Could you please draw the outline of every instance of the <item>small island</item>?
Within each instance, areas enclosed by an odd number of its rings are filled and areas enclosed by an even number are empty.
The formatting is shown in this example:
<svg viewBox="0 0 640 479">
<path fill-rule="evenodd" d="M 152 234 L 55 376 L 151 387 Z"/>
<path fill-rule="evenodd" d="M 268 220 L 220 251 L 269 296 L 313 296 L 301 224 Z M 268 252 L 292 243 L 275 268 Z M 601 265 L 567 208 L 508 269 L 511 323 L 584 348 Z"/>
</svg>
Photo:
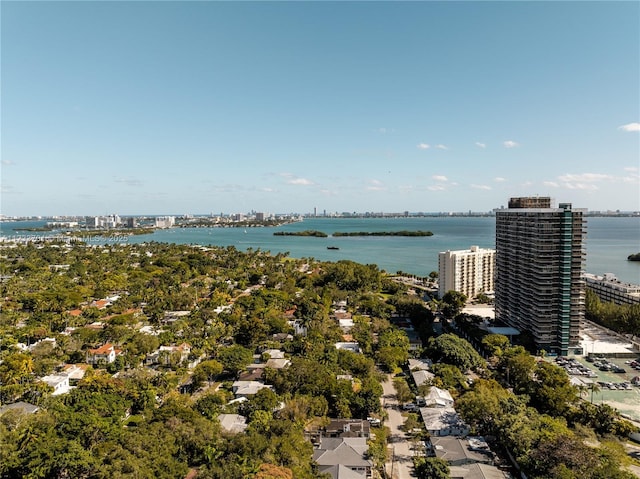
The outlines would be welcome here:
<svg viewBox="0 0 640 479">
<path fill-rule="evenodd" d="M 627 258 L 628 261 L 640 261 L 640 252 L 638 253 L 629 255 Z"/>
<path fill-rule="evenodd" d="M 305 231 L 289 232 L 280 231 L 272 233 L 275 236 L 296 236 L 317 237 L 325 238 L 329 235 L 323 232 L 315 230 L 303 230 Z"/>
<path fill-rule="evenodd" d="M 395 236 L 418 237 L 431 236 L 434 234 L 430 231 L 410 231 L 402 230 L 404 231 L 380 232 L 334 232 L 333 237 L 356 236 Z"/>
</svg>

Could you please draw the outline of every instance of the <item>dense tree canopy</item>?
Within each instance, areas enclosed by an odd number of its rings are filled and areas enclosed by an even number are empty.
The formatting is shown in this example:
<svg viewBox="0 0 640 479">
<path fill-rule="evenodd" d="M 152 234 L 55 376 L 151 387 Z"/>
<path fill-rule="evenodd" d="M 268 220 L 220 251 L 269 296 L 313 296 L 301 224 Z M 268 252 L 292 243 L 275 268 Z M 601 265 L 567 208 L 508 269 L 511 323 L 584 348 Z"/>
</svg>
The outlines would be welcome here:
<svg viewBox="0 0 640 479">
<path fill-rule="evenodd" d="M 428 356 L 435 361 L 439 361 L 456 366 L 462 371 L 466 371 L 470 369 L 483 367 L 484 361 L 480 355 L 475 350 L 468 341 L 454 334 L 443 334 L 429 339 L 426 350 Z"/>
</svg>

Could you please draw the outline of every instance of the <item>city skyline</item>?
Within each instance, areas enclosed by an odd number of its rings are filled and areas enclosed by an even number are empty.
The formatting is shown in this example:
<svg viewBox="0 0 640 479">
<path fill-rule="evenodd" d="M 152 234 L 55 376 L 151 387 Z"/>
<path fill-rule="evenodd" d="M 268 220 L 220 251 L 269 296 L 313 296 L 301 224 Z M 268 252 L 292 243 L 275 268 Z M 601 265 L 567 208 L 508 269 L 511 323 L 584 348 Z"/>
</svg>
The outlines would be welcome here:
<svg viewBox="0 0 640 479">
<path fill-rule="evenodd" d="M 391 212 L 492 211 L 513 196 L 550 196 L 589 210 L 640 211 L 640 29 L 637 22 L 640 6 L 635 2 L 264 2 L 2 2 L 2 149 L 0 214 L 10 216 L 123 214 L 236 212 L 260 209 L 272 213 L 323 211 Z"/>
</svg>

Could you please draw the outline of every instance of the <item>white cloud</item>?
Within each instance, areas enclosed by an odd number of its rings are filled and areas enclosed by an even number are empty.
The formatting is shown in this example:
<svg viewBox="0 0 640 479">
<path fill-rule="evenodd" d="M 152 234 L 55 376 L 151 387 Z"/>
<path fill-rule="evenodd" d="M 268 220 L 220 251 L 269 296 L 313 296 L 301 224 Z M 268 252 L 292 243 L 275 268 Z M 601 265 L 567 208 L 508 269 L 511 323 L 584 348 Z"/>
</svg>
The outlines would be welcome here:
<svg viewBox="0 0 640 479">
<path fill-rule="evenodd" d="M 624 171 L 631 172 L 631 173 L 638 172 L 640 169 L 637 167 L 626 167 L 625 166 Z"/>
<path fill-rule="evenodd" d="M 427 187 L 428 190 L 433 191 L 443 191 L 446 189 L 445 185 L 439 184 L 435 185 L 432 185 Z"/>
<path fill-rule="evenodd" d="M 418 149 L 425 150 L 430 148 L 430 145 L 425 143 L 419 143 L 417 146 Z"/>
<path fill-rule="evenodd" d="M 623 177 L 622 180 L 623 183 L 639 183 L 640 185 L 640 175 L 639 175 L 635 174 L 637 175 L 632 175 L 627 177 Z"/>
<path fill-rule="evenodd" d="M 392 128 L 381 127 L 375 130 L 375 131 L 381 134 L 392 133 L 396 130 Z"/>
<path fill-rule="evenodd" d="M 432 176 L 432 180 L 433 179 L 440 182 L 447 182 L 448 180 L 449 179 L 445 176 L 441 175 L 436 175 Z"/>
<path fill-rule="evenodd" d="M 435 146 L 437 147 L 435 148 L 443 150 L 448 150 L 448 147 L 447 146 L 442 144 L 439 144 Z"/>
<path fill-rule="evenodd" d="M 512 140 L 507 140 L 503 142 L 503 146 L 506 148 L 510 149 L 511 148 L 515 148 L 521 145 L 518 143 Z"/>
<path fill-rule="evenodd" d="M 487 145 L 485 143 L 479 142 L 475 142 L 475 145 L 479 147 L 480 148 L 485 149 Z"/>
<path fill-rule="evenodd" d="M 576 190 L 597 190 L 598 186 L 594 184 L 578 183 L 565 183 L 564 185 L 567 189 Z"/>
<path fill-rule="evenodd" d="M 142 181 L 138 179 L 131 177 L 127 177 L 125 178 L 115 178 L 115 182 L 118 183 L 124 184 L 131 187 L 135 187 L 142 186 Z"/>
<path fill-rule="evenodd" d="M 287 181 L 287 184 L 296 185 L 300 185 L 304 186 L 313 185 L 313 182 L 305 178 L 292 178 Z"/>
<path fill-rule="evenodd" d="M 581 174 L 566 174 L 558 177 L 559 180 L 563 182 L 589 182 L 589 183 L 602 181 L 607 180 L 611 180 L 615 178 L 610 175 L 605 174 L 591 173 L 583 173 Z"/>
<path fill-rule="evenodd" d="M 471 184 L 471 187 L 475 189 L 486 190 L 491 190 L 492 188 L 490 186 L 486 185 Z"/>
<path fill-rule="evenodd" d="M 495 177 L 494 180 L 496 182 L 505 182 L 507 181 L 506 178 L 502 177 Z"/>
<path fill-rule="evenodd" d="M 606 174 L 596 173 L 582 173 L 580 174 L 568 174 L 562 175 L 557 178 L 560 181 L 559 186 L 571 190 L 599 190 L 598 183 L 608 182 L 609 183 L 625 182 L 625 178 Z M 547 182 L 550 183 L 557 183 L 555 182 Z"/>
<path fill-rule="evenodd" d="M 9 160 L 3 160 L 1 161 L 2 165 L 7 165 L 7 166 L 11 165 L 15 165 L 15 163 L 13 161 Z"/>
<path fill-rule="evenodd" d="M 633 123 L 626 124 L 619 127 L 617 128 L 620 130 L 628 132 L 635 132 L 640 131 L 640 123 L 636 122 L 631 122 Z"/>
<path fill-rule="evenodd" d="M 232 194 L 246 191 L 245 186 L 238 184 L 222 184 L 220 185 L 213 185 L 212 191 L 223 193 L 230 193 Z"/>
<path fill-rule="evenodd" d="M 557 182 L 551 181 L 544 181 L 543 184 L 545 186 L 552 187 L 556 188 L 560 186 Z"/>
<path fill-rule="evenodd" d="M 300 185 L 304 186 L 313 185 L 314 183 L 310 180 L 304 178 L 300 178 L 290 173 L 286 172 L 283 172 L 278 175 L 288 180 L 286 182 L 287 184 L 296 185 Z"/>
<path fill-rule="evenodd" d="M 386 191 L 387 189 L 381 181 L 374 179 L 370 180 L 369 181 L 369 185 L 365 188 L 369 191 Z"/>
</svg>

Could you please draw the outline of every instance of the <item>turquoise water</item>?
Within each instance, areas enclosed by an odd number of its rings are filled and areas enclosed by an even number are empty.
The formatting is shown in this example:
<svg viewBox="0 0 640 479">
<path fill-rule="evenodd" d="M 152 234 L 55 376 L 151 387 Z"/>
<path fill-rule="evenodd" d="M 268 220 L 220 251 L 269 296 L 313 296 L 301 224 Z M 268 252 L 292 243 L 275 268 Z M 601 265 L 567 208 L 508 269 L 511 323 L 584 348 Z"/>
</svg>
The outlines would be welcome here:
<svg viewBox="0 0 640 479">
<path fill-rule="evenodd" d="M 315 218 L 274 228 L 178 228 L 167 230 L 158 230 L 152 234 L 130 237 L 126 241 L 137 243 L 150 241 L 223 246 L 235 246 L 238 250 L 257 249 L 274 253 L 288 252 L 291 257 L 304 258 L 314 258 L 325 261 L 350 260 L 365 264 L 376 264 L 381 269 L 392 273 L 399 271 L 424 276 L 438 269 L 438 255 L 439 251 L 465 249 L 473 245 L 486 248 L 495 248 L 495 217 L 421 217 L 417 218 Z M 625 259 L 630 254 L 640 252 L 640 217 L 588 217 L 587 222 L 586 271 L 594 274 L 613 273 L 622 281 L 640 284 L 640 262 L 630 262 Z M 289 236 L 273 236 L 274 231 L 299 231 L 304 230 L 320 230 L 330 235 L 335 232 L 421 230 L 434 232 L 432 237 L 332 237 L 324 238 Z M 18 227 L 41 226 L 45 222 L 0 223 L 0 235 L 10 236 L 17 233 L 12 229 Z M 326 246 L 337 246 L 339 250 L 328 250 Z"/>
</svg>

